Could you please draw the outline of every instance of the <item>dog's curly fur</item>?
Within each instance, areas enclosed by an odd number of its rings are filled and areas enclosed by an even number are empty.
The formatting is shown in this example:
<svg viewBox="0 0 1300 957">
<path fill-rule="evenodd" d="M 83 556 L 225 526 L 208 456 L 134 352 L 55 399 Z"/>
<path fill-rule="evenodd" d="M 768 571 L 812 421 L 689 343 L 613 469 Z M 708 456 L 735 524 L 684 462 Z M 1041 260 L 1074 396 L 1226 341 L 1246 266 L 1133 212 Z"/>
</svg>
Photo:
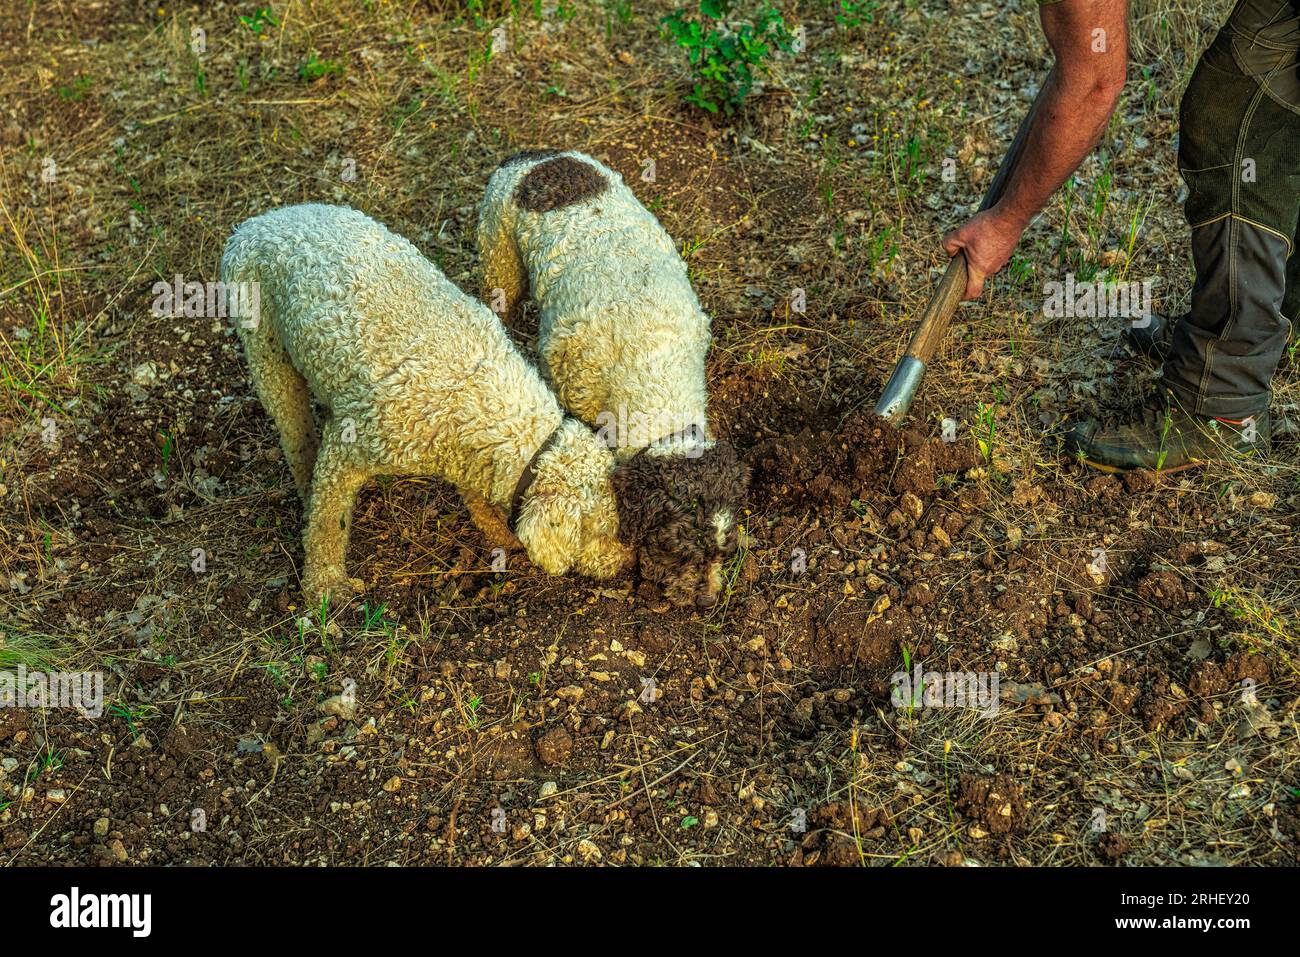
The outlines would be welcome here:
<svg viewBox="0 0 1300 957">
<path fill-rule="evenodd" d="M 505 524 L 519 479 L 537 451 L 558 428 L 556 440 L 535 461 L 535 476 L 515 517 L 514 532 L 533 562 L 550 575 L 574 569 L 594 577 L 611 577 L 626 565 L 629 551 L 619 543 L 617 511 L 610 476 L 615 464 L 611 452 L 588 427 L 565 417 L 553 393 L 516 349 L 493 312 L 456 287 L 410 243 L 356 209 L 310 204 L 274 210 L 242 223 L 227 242 L 220 267 L 223 284 L 259 283 L 260 316 L 234 318 L 259 398 L 279 428 L 281 444 L 306 512 L 303 587 L 309 602 L 356 593 L 363 585 L 346 574 L 345 559 L 355 497 L 368 479 L 379 474 L 428 475 L 444 478 L 460 491 L 476 523 L 494 542 L 505 545 L 511 537 Z M 318 430 L 312 408 L 312 396 L 327 410 Z"/>
<path fill-rule="evenodd" d="M 491 176 L 479 213 L 478 245 L 485 298 L 501 305 L 512 320 L 529 292 L 539 307 L 539 349 L 546 373 L 564 406 L 591 426 L 605 429 L 610 422 L 664 423 L 614 437 L 621 473 L 616 480 L 625 541 L 636 546 L 643 577 L 662 584 L 666 597 L 681 605 L 692 598 L 709 605 L 719 592 L 721 563 L 736 549 L 736 528 L 750 473 L 729 445 L 709 434 L 704 362 L 711 339 L 710 323 L 690 285 L 686 267 L 666 232 L 615 172 L 583 153 L 533 151 L 506 159 Z M 700 439 L 671 441 L 662 447 L 658 440 L 692 426 Z"/>
</svg>

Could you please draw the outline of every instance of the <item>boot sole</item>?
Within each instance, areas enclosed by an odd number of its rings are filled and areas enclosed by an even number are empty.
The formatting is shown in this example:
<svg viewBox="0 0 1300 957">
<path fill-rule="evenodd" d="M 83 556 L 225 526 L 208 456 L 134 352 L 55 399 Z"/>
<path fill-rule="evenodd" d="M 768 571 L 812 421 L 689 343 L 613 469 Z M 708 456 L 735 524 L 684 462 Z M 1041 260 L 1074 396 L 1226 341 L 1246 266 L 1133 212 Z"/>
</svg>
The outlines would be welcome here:
<svg viewBox="0 0 1300 957">
<path fill-rule="evenodd" d="M 1080 461 L 1092 469 L 1110 474 L 1122 474 L 1133 471 L 1147 471 L 1159 474 L 1172 474 L 1204 466 L 1206 463 L 1202 460 L 1193 459 L 1181 465 L 1162 469 L 1149 469 L 1135 468 L 1127 469 L 1108 465 L 1094 461 L 1085 457 L 1076 457 L 1076 461 Z"/>
</svg>

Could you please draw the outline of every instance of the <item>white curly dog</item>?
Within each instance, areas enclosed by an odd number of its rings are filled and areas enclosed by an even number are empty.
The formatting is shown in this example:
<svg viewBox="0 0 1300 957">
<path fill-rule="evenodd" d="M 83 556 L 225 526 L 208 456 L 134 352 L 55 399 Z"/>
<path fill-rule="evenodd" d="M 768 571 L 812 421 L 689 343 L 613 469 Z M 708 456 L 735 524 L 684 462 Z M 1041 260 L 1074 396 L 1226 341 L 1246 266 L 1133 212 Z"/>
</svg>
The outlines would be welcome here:
<svg viewBox="0 0 1300 957">
<path fill-rule="evenodd" d="M 710 321 L 692 289 L 685 264 L 665 230 L 615 172 L 582 152 L 536 149 L 507 158 L 491 175 L 479 212 L 478 241 L 483 295 L 495 311 L 513 319 L 529 294 L 539 307 L 538 345 L 546 373 L 564 407 L 603 434 L 621 464 L 615 479 L 623 538 L 636 546 L 641 574 L 676 604 L 712 604 L 721 588 L 721 565 L 737 548 L 737 527 L 750 473 L 729 444 L 712 436 L 708 420 L 705 363 L 711 340 Z"/>
<path fill-rule="evenodd" d="M 281 445 L 305 509 L 303 590 L 309 601 L 355 594 L 364 586 L 346 574 L 345 560 L 355 498 L 367 480 L 377 475 L 432 475 L 457 487 L 477 524 L 494 543 L 508 539 L 507 519 L 533 563 L 551 575 L 573 570 L 598 578 L 614 576 L 628 561 L 628 552 L 618 541 L 618 514 L 611 482 L 614 460 L 608 447 L 585 425 L 565 416 L 552 392 L 514 346 L 494 313 L 456 287 L 408 241 L 353 208 L 308 204 L 273 210 L 242 223 L 226 244 L 221 265 L 222 288 L 258 283 L 259 315 L 234 317 L 258 396 L 279 429 Z M 311 397 L 327 410 L 318 432 Z"/>
</svg>

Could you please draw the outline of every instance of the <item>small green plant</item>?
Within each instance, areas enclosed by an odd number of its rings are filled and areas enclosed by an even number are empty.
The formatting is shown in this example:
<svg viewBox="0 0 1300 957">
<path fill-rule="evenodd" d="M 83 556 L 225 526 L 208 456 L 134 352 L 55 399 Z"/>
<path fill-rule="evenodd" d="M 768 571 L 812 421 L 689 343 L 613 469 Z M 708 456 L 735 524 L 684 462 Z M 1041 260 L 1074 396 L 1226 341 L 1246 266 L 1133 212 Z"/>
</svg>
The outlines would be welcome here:
<svg viewBox="0 0 1300 957">
<path fill-rule="evenodd" d="M 917 687 L 911 688 L 909 698 L 907 704 L 907 714 L 909 721 L 912 719 L 915 707 L 919 706 L 923 701 L 923 680 Z M 904 673 L 910 676 L 912 673 L 912 668 L 909 648 L 905 645 L 902 649 L 904 661 Z"/>
<path fill-rule="evenodd" d="M 393 633 L 393 624 L 385 619 L 386 603 L 382 603 L 376 608 L 372 609 L 369 604 L 363 602 L 361 609 L 363 620 L 363 631 L 367 633 L 378 632 L 391 637 Z"/>
<path fill-rule="evenodd" d="M 28 768 L 24 777 L 24 784 L 29 785 L 36 780 L 43 774 L 50 773 L 62 768 L 64 762 L 62 750 L 54 750 L 48 743 L 45 747 L 45 753 L 39 758 L 39 763 Z"/>
<path fill-rule="evenodd" d="M 1149 67 L 1143 67 L 1141 71 L 1142 79 L 1141 89 L 1144 91 L 1144 105 L 1147 110 L 1150 110 L 1159 93 L 1160 88 L 1153 78 L 1151 68 Z"/>
<path fill-rule="evenodd" d="M 166 477 L 168 471 L 170 459 L 174 450 L 174 438 L 170 431 L 165 430 L 160 433 L 163 443 L 160 451 L 161 459 L 160 473 Z"/>
<path fill-rule="evenodd" d="M 986 464 L 991 463 L 995 437 L 997 428 L 995 414 L 996 403 L 989 403 L 980 405 L 976 418 L 976 425 L 978 446 Z"/>
<path fill-rule="evenodd" d="M 743 546 L 739 546 L 735 553 L 723 566 L 721 570 L 722 575 L 724 596 L 723 609 L 727 607 L 742 569 L 748 555 L 748 549 Z"/>
<path fill-rule="evenodd" d="M 267 26 L 279 27 L 279 23 L 273 15 L 270 7 L 264 7 L 256 10 L 252 16 L 239 16 L 239 22 L 256 35 L 262 35 Z"/>
<path fill-rule="evenodd" d="M 1160 445 L 1156 465 L 1156 471 L 1161 471 L 1168 456 L 1167 439 L 1172 427 L 1172 409 L 1166 408 L 1161 425 L 1161 430 Z"/>
<path fill-rule="evenodd" d="M 481 695 L 473 695 L 464 701 L 465 718 L 466 724 L 471 730 L 477 730 L 481 720 L 478 712 L 482 704 L 482 699 Z"/>
<path fill-rule="evenodd" d="M 837 12 L 835 16 L 836 22 L 845 27 L 851 29 L 866 23 L 874 23 L 874 13 L 881 7 L 876 0 L 839 0 L 835 5 Z"/>
<path fill-rule="evenodd" d="M 880 276 L 887 278 L 892 269 L 892 265 L 899 250 L 899 243 L 893 239 L 894 227 L 886 226 L 881 232 L 874 234 L 869 244 L 869 255 L 872 268 L 879 271 Z"/>
<path fill-rule="evenodd" d="M 785 370 L 786 357 L 779 349 L 763 347 L 756 352 L 752 349 L 746 351 L 745 362 L 752 365 L 758 369 L 779 377 Z"/>
<path fill-rule="evenodd" d="M 1155 204 L 1154 192 L 1146 205 L 1135 208 L 1129 222 L 1126 239 L 1124 272 L 1126 276 L 1129 265 L 1132 261 L 1134 254 L 1136 242 L 1147 216 Z"/>
<path fill-rule="evenodd" d="M 615 19 L 624 26 L 631 23 L 634 17 L 634 11 L 630 0 L 603 0 L 606 11 L 606 39 L 612 38 Z"/>
<path fill-rule="evenodd" d="M 137 720 L 142 718 L 142 712 L 135 709 L 128 705 L 115 702 L 108 707 L 108 712 L 124 719 L 126 722 L 133 741 L 138 740 L 140 733 Z"/>
<path fill-rule="evenodd" d="M 79 74 L 70 85 L 58 87 L 58 93 L 60 98 L 66 101 L 80 101 L 93 84 L 93 80 L 89 77 Z"/>
<path fill-rule="evenodd" d="M 322 646 L 329 650 L 331 646 L 328 629 L 329 621 L 329 613 L 330 595 L 327 593 L 322 596 L 317 613 L 317 624 L 318 632 Z"/>
<path fill-rule="evenodd" d="M 1025 287 L 1033 278 L 1035 267 L 1031 259 L 1018 255 L 1013 255 L 1007 270 L 1008 277 L 1019 287 Z"/>
<path fill-rule="evenodd" d="M 944 740 L 944 785 L 951 835 L 955 839 L 959 849 L 963 849 L 958 824 L 952 799 L 950 783 L 949 756 L 952 746 L 952 740 Z"/>
<path fill-rule="evenodd" d="M 47 744 L 46 752 L 42 758 L 38 774 L 50 773 L 62 768 L 64 763 L 63 750 L 56 750 Z"/>
<path fill-rule="evenodd" d="M 1076 180 L 1072 175 L 1066 181 L 1062 189 L 1064 201 L 1064 210 L 1059 238 L 1058 251 L 1058 265 L 1063 269 L 1070 269 L 1070 258 L 1071 240 L 1069 228 L 1075 198 Z"/>
<path fill-rule="evenodd" d="M 1212 590 L 1209 594 L 1214 608 L 1222 608 L 1236 621 L 1241 624 L 1243 629 L 1238 638 L 1253 654 L 1269 649 L 1294 671 L 1300 672 L 1296 662 L 1296 650 L 1300 648 L 1300 634 L 1297 625 L 1272 607 L 1256 594 L 1231 586 Z"/>
<path fill-rule="evenodd" d="M 711 113 L 730 116 L 737 112 L 752 88 L 758 74 L 770 72 L 768 62 L 777 51 L 793 52 L 795 39 L 786 28 L 783 17 L 777 8 L 764 0 L 748 19 L 736 11 L 737 0 L 700 0 L 695 8 L 678 8 L 661 20 L 665 33 L 688 55 L 694 82 L 692 92 L 684 97 L 685 101 Z"/>
<path fill-rule="evenodd" d="M 343 68 L 339 61 L 319 59 L 313 52 L 304 63 L 299 67 L 298 74 L 300 78 L 308 82 L 314 82 L 326 76 L 332 75 L 337 76 L 342 74 Z"/>
</svg>

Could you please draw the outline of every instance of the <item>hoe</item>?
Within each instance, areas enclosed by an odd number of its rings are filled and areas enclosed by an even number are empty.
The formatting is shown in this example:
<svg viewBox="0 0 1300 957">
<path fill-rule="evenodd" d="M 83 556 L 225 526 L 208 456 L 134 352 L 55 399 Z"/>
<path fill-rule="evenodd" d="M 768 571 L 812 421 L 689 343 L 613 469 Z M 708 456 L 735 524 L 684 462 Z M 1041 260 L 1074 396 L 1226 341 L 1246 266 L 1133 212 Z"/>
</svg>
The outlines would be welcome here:
<svg viewBox="0 0 1300 957">
<path fill-rule="evenodd" d="M 928 303 L 904 354 L 898 361 L 875 407 L 875 414 L 895 424 L 907 414 L 924 375 L 926 366 L 942 341 L 967 284 L 967 266 L 964 254 L 959 252 L 949 263 L 939 284 Z M 980 207 L 981 212 L 996 204 L 1019 161 L 1035 114 L 1043 95 L 1041 89 L 1021 124 L 996 174 Z"/>
</svg>

